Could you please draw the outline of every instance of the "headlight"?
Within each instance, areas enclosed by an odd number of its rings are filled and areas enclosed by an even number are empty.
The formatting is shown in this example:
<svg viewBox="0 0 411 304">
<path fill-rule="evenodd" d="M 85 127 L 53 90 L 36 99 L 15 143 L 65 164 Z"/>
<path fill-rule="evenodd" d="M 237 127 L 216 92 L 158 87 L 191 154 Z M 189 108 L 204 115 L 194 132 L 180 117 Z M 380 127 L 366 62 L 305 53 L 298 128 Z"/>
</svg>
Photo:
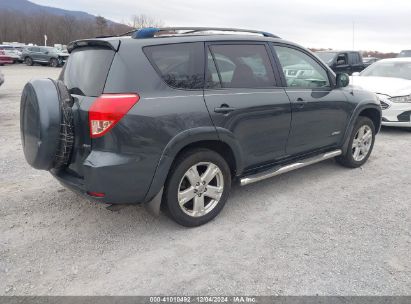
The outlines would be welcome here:
<svg viewBox="0 0 411 304">
<path fill-rule="evenodd" d="M 406 95 L 408 96 L 400 96 L 389 98 L 390 101 L 397 103 L 411 103 L 411 95 Z"/>
</svg>

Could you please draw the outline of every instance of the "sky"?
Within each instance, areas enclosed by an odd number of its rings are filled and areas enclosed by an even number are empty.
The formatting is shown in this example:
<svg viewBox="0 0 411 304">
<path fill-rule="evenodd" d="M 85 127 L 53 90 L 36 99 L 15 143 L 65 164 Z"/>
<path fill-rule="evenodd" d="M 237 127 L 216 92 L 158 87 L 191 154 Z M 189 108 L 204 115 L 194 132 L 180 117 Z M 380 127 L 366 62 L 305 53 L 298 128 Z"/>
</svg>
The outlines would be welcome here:
<svg viewBox="0 0 411 304">
<path fill-rule="evenodd" d="M 148 0 L 144 1 L 132 0 L 30 0 L 35 3 L 67 9 L 84 11 L 96 15 L 100 15 L 112 20 L 120 22 L 129 20 L 133 14 L 144 14 L 162 21 L 165 26 L 197 26 L 232 27 L 262 30 L 275 34 L 284 39 L 298 43 L 306 47 L 342 49 L 369 50 L 377 50 L 383 52 L 398 52 L 403 49 L 411 49 L 411 0 L 405 0 L 300 0 L 250 0 L 246 1 L 200 0 Z"/>
</svg>

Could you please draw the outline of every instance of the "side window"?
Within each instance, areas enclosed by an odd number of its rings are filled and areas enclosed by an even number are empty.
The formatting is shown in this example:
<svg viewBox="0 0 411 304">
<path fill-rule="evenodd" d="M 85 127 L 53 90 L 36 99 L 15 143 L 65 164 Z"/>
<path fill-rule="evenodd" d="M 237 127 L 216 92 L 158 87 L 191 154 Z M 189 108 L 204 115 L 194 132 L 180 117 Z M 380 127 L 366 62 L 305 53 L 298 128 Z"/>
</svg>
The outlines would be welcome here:
<svg viewBox="0 0 411 304">
<path fill-rule="evenodd" d="M 360 61 L 359 54 L 357 53 L 349 53 L 349 60 L 350 64 L 356 64 L 360 63 Z"/>
<path fill-rule="evenodd" d="M 221 84 L 220 77 L 217 70 L 214 60 L 214 59 L 210 51 L 208 49 L 207 55 L 207 59 L 206 84 L 206 88 L 221 88 Z"/>
<path fill-rule="evenodd" d="M 240 88 L 258 88 L 271 87 L 275 85 L 275 81 L 271 63 L 265 45 L 259 44 L 243 44 L 245 45 L 236 44 L 234 45 L 213 45 L 209 47 L 207 74 L 211 75 L 207 78 L 207 87 Z"/>
<path fill-rule="evenodd" d="M 329 87 L 330 85 L 328 75 L 326 70 L 310 56 L 300 51 L 293 48 L 274 45 L 274 47 L 280 62 L 288 87 L 308 88 Z"/>
<path fill-rule="evenodd" d="M 173 87 L 183 89 L 202 89 L 204 80 L 203 59 L 204 61 L 203 52 L 204 48 L 202 43 L 182 43 L 180 44 L 159 45 L 144 47 L 143 50 L 149 60 L 166 83 Z"/>
<path fill-rule="evenodd" d="M 362 58 L 360 54 L 358 53 L 356 53 L 357 61 L 358 64 L 361 64 L 362 60 Z"/>
<path fill-rule="evenodd" d="M 344 65 L 348 64 L 348 61 L 347 54 L 343 53 L 339 53 L 341 54 L 338 54 L 337 59 L 336 61 L 337 65 Z"/>
</svg>

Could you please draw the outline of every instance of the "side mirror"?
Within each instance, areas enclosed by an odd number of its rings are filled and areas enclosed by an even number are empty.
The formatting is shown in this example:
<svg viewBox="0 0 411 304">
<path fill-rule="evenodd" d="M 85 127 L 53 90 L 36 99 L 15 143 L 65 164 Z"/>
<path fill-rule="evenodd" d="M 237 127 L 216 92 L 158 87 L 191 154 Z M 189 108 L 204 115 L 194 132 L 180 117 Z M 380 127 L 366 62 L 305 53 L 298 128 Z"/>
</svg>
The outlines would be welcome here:
<svg viewBox="0 0 411 304">
<path fill-rule="evenodd" d="M 336 77 L 336 87 L 339 88 L 345 87 L 349 85 L 349 75 L 345 73 L 338 73 Z"/>
<path fill-rule="evenodd" d="M 358 76 L 361 74 L 359 72 L 356 72 L 352 73 L 352 76 Z"/>
</svg>

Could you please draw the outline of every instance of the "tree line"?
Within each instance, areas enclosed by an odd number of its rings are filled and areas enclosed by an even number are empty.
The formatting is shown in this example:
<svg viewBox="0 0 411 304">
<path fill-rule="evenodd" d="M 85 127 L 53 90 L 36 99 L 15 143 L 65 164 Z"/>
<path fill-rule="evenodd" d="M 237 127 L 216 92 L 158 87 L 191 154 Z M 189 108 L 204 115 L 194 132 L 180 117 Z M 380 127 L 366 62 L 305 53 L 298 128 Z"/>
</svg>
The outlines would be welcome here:
<svg viewBox="0 0 411 304">
<path fill-rule="evenodd" d="M 373 57 L 381 59 L 389 58 L 393 58 L 397 56 L 399 54 L 397 53 L 391 52 L 387 53 L 383 53 L 378 51 L 361 51 L 362 56 L 365 57 Z M 327 48 L 309 48 L 312 52 L 323 51 L 333 51 L 333 49 Z"/>
<path fill-rule="evenodd" d="M 4 10 L 0 12 L 0 43 L 5 42 L 19 42 L 29 44 L 44 45 L 44 35 L 47 35 L 47 45 L 62 44 L 67 44 L 73 40 L 97 37 L 98 36 L 109 36 L 122 34 L 136 28 L 161 25 L 163 23 L 145 15 L 135 15 L 131 17 L 129 21 L 122 23 L 116 23 L 108 20 L 101 16 L 98 16 L 93 19 L 77 18 L 71 15 L 58 16 L 43 12 L 34 14 L 26 14 L 15 11 L 10 11 Z"/>
</svg>

